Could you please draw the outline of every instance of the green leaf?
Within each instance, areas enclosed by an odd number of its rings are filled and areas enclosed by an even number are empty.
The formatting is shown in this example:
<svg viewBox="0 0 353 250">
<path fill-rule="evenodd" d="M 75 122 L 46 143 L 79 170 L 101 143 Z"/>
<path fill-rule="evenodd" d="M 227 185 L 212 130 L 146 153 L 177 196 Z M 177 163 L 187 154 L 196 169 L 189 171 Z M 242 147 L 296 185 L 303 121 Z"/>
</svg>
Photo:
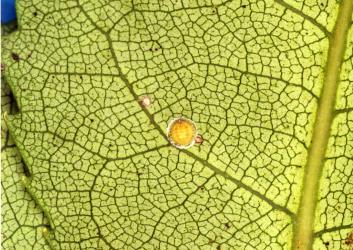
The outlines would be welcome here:
<svg viewBox="0 0 353 250">
<path fill-rule="evenodd" d="M 8 118 L 10 131 L 31 174 L 31 180 L 28 186 L 35 199 L 46 212 L 51 226 L 50 243 L 56 249 L 311 249 L 326 249 L 328 239 L 330 249 L 349 249 L 349 237 L 352 230 L 352 130 L 352 35 L 347 34 L 352 22 L 353 1 L 270 1 L 133 1 L 72 1 L 42 2 L 20 0 L 17 7 L 20 30 L 11 36 L 12 43 L 5 49 L 6 75 L 20 109 L 19 113 Z M 204 141 L 187 149 L 180 149 L 170 144 L 167 135 L 168 122 L 180 116 L 193 120 Z M 147 95 L 154 102 L 149 106 L 142 106 L 138 100 Z"/>
<path fill-rule="evenodd" d="M 335 117 L 333 121 L 331 135 L 329 139 L 320 187 L 318 206 L 316 212 L 317 223 L 315 223 L 316 239 L 314 243 L 314 249 L 352 249 L 353 245 L 353 222 L 352 218 L 353 214 L 353 29 L 351 25 L 348 35 L 348 41 L 340 76 L 341 81 L 338 87 L 337 96 Z"/>
<path fill-rule="evenodd" d="M 47 223 L 42 212 L 37 206 L 30 196 L 25 190 L 22 181 L 26 179 L 23 162 L 19 153 L 13 141 L 10 137 L 2 118 L 1 138 L 2 142 L 1 156 L 2 162 L 1 175 L 2 191 L 1 195 L 2 203 L 2 249 L 36 249 L 41 250 L 49 249 L 47 244 L 44 239 L 42 232 L 46 227 Z M 14 103 L 8 87 L 2 78 L 1 87 L 1 108 L 2 114 L 8 113 L 12 113 L 14 109 Z"/>
</svg>

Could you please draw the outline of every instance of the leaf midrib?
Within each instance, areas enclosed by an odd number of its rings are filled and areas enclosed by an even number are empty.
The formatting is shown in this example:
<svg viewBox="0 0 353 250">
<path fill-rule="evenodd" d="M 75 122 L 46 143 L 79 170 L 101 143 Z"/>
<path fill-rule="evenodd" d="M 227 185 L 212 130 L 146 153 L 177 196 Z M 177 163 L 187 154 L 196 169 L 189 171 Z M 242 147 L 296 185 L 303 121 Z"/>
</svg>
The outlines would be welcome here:
<svg viewBox="0 0 353 250">
<path fill-rule="evenodd" d="M 340 71 L 346 47 L 347 34 L 351 23 L 351 18 L 353 10 L 353 0 L 343 0 L 340 6 L 338 15 L 334 29 L 329 41 L 330 44 L 328 54 L 322 92 L 319 101 L 313 132 L 312 142 L 309 151 L 305 168 L 305 172 L 297 220 L 295 222 L 295 228 L 293 245 L 293 249 L 298 250 L 308 250 L 312 248 L 313 238 L 313 228 L 315 220 L 315 211 L 320 179 L 325 158 L 325 154 L 330 135 L 330 131 L 335 112 L 336 95 L 340 76 Z"/>
</svg>

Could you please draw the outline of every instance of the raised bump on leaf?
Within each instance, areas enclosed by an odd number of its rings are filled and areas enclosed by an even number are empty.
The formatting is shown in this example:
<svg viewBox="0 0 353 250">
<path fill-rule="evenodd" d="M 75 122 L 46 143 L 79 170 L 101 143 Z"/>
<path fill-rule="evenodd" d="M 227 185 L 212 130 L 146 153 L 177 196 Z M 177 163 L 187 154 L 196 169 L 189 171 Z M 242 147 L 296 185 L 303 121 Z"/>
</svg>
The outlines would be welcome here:
<svg viewBox="0 0 353 250">
<path fill-rule="evenodd" d="M 193 121 L 190 120 L 185 118 L 177 118 L 172 120 L 169 124 L 167 131 L 168 137 L 170 141 L 175 147 L 185 149 L 190 147 L 194 145 L 195 141 L 196 133 L 196 127 Z"/>
<path fill-rule="evenodd" d="M 147 107 L 151 105 L 152 103 L 152 101 L 150 97 L 148 96 L 142 96 L 139 101 L 140 103 L 143 107 Z"/>
<path fill-rule="evenodd" d="M 195 144 L 199 144 L 199 145 L 203 143 L 203 139 L 202 135 L 198 134 L 195 138 Z"/>
</svg>

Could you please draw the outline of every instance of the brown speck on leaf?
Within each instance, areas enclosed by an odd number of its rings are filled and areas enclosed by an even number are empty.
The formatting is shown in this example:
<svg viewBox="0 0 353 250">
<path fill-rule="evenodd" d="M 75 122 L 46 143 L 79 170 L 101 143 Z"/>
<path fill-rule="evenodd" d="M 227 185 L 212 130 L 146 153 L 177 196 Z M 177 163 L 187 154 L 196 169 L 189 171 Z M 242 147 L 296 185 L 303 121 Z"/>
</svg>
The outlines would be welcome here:
<svg viewBox="0 0 353 250">
<path fill-rule="evenodd" d="M 221 250 L 221 246 L 219 244 L 217 247 L 217 250 Z"/>
<path fill-rule="evenodd" d="M 297 250 L 301 249 L 302 245 L 302 242 L 300 241 L 298 241 L 298 243 L 296 247 Z"/>
<path fill-rule="evenodd" d="M 5 69 L 5 66 L 2 62 L 1 64 L 1 71 L 2 73 Z"/>
<path fill-rule="evenodd" d="M 14 61 L 18 62 L 20 59 L 19 55 L 13 52 L 12 54 L 11 52 L 11 55 Z"/>
<path fill-rule="evenodd" d="M 35 12 L 32 14 L 36 17 L 38 14 L 39 13 Z"/>
<path fill-rule="evenodd" d="M 230 223 L 228 222 L 224 224 L 226 230 L 228 230 L 230 227 Z"/>
<path fill-rule="evenodd" d="M 353 248 L 353 231 L 351 232 L 347 235 L 347 238 L 346 238 L 344 243 L 348 246 Z"/>
<path fill-rule="evenodd" d="M 203 141 L 203 137 L 201 135 L 197 135 L 195 138 L 195 143 L 200 145 L 200 143 L 201 145 Z"/>
<path fill-rule="evenodd" d="M 209 239 L 209 240 L 208 244 L 211 245 L 215 242 L 215 240 Z"/>
</svg>

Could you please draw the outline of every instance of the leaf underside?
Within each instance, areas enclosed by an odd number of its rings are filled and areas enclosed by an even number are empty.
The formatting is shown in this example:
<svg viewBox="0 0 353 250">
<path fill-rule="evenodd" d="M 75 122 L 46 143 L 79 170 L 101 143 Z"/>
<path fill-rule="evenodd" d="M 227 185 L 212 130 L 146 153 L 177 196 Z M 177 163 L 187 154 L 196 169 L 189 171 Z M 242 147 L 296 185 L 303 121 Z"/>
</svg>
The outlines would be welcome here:
<svg viewBox="0 0 353 250">
<path fill-rule="evenodd" d="M 2 249 L 29 249 L 44 250 L 49 249 L 42 234 L 42 228 L 47 226 L 47 222 L 43 215 L 42 211 L 38 207 L 35 202 L 25 190 L 21 180 L 25 175 L 25 169 L 19 152 L 10 136 L 2 116 L 1 123 L 1 163 L 1 187 L 2 191 L 1 196 L 2 235 L 1 241 Z M 16 112 L 16 107 L 9 88 L 4 79 L 1 79 L 1 114 L 7 113 L 10 114 Z M 2 27 L 2 35 L 8 35 L 14 28 L 15 24 L 12 23 Z"/>
<path fill-rule="evenodd" d="M 334 1 L 243 1 L 134 1 L 59 1 L 39 2 L 32 0 L 18 0 L 19 31 L 11 35 L 4 49 L 6 75 L 21 112 L 9 117 L 8 127 L 32 177 L 27 186 L 35 200 L 45 212 L 50 224 L 49 243 L 56 249 L 291 249 L 298 212 L 306 208 L 300 207 L 301 194 L 307 189 L 302 181 L 305 176 L 317 110 L 322 91 L 325 87 L 325 71 L 332 63 L 327 57 L 340 3 Z M 349 237 L 353 229 L 353 69 L 353 27 L 349 29 L 347 44 L 342 40 L 333 42 L 347 46 L 342 65 L 331 131 L 323 166 L 315 217 L 313 249 L 351 249 Z M 186 150 L 174 148 L 166 138 L 166 129 L 170 120 L 181 116 L 191 119 L 204 139 L 203 143 Z M 137 100 L 147 94 L 154 103 L 148 107 L 142 107 Z"/>
</svg>

